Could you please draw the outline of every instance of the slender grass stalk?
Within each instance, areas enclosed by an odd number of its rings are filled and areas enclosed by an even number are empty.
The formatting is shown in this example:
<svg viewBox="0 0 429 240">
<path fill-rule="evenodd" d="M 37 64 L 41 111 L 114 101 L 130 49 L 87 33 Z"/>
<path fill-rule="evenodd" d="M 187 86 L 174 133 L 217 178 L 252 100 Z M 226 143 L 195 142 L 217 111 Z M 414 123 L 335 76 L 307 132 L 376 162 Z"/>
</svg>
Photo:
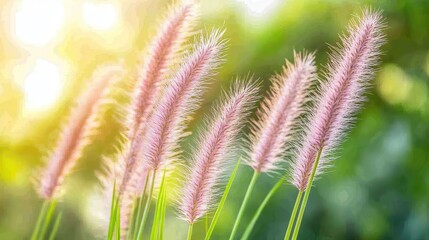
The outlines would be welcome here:
<svg viewBox="0 0 429 240">
<path fill-rule="evenodd" d="M 138 207 L 132 230 L 132 239 L 136 239 L 137 231 L 138 224 L 142 216 L 141 217 L 143 207 L 145 194 L 146 192 L 149 179 L 149 174 L 146 175 L 145 183 L 141 196 L 139 200 Z"/>
<path fill-rule="evenodd" d="M 112 240 L 114 237 L 114 235 L 117 225 L 120 225 L 117 212 L 118 213 L 120 206 L 119 207 L 120 203 L 119 197 L 115 197 L 113 210 L 111 213 L 111 218 L 109 226 L 108 236 L 108 240 Z"/>
<path fill-rule="evenodd" d="M 116 228 L 116 240 L 120 240 L 121 238 L 121 218 L 120 214 L 121 216 L 120 205 L 120 197 L 118 197 L 118 200 L 116 206 L 116 220 L 115 224 Z"/>
<path fill-rule="evenodd" d="M 166 187 L 164 187 L 163 192 L 163 196 L 162 207 L 161 216 L 159 232 L 159 239 L 163 240 L 164 227 L 166 212 Z"/>
<path fill-rule="evenodd" d="M 140 199 L 140 197 L 136 199 L 133 202 L 132 208 L 132 212 L 130 220 L 131 228 L 130 226 L 127 230 L 126 239 L 127 239 L 131 236 L 132 236 L 134 228 L 135 222 L 136 222 L 137 214 L 138 211 L 136 211 L 139 206 L 141 197 Z"/>
<path fill-rule="evenodd" d="M 145 207 L 143 212 L 143 216 L 141 220 L 136 239 L 142 239 L 144 227 L 149 213 L 151 202 L 152 196 L 156 178 L 156 171 L 153 171 L 153 175 L 152 178 L 149 192 Z"/>
<path fill-rule="evenodd" d="M 300 210 L 298 216 L 294 230 L 294 232 L 292 238 L 294 240 L 298 239 L 297 238 L 301 223 L 306 206 L 309 196 L 314 178 L 315 174 L 317 170 L 320 158 L 323 148 L 321 148 L 318 152 L 311 174 L 306 191 L 305 192 L 303 200 L 301 204 Z M 301 192 L 300 192 L 301 194 L 303 193 Z"/>
<path fill-rule="evenodd" d="M 187 240 L 191 240 L 192 238 L 193 224 L 194 223 L 190 223 L 189 226 L 188 231 Z"/>
<path fill-rule="evenodd" d="M 38 236 L 40 230 L 41 224 L 42 223 L 48 207 L 49 205 L 49 201 L 47 200 L 46 199 L 43 203 L 37 219 L 36 225 L 33 231 L 31 238 L 31 240 L 36 240 Z"/>
<path fill-rule="evenodd" d="M 56 235 L 58 231 L 59 227 L 62 217 L 62 212 L 60 212 L 56 219 L 51 232 L 49 238 L 49 240 L 55 240 Z"/>
<path fill-rule="evenodd" d="M 205 232 L 207 235 L 208 227 L 208 214 L 206 214 L 205 219 Z"/>
<path fill-rule="evenodd" d="M 117 201 L 116 196 L 116 181 L 114 181 L 114 183 L 111 200 L 110 216 L 108 232 L 108 236 L 107 239 L 109 240 L 113 238 L 114 226 L 116 219 L 116 205 Z"/>
<path fill-rule="evenodd" d="M 39 239 L 42 240 L 43 240 L 47 230 L 49 226 L 53 215 L 55 211 L 57 201 L 56 200 L 52 200 L 49 205 L 49 207 L 46 214 L 44 221 L 44 222 Z"/>
<path fill-rule="evenodd" d="M 163 194 L 164 189 L 165 185 L 165 169 L 164 171 L 160 188 L 158 195 L 157 202 L 156 201 L 155 215 L 154 215 L 152 227 L 150 239 L 153 240 L 157 239 L 158 235 L 158 225 L 160 221 L 162 208 Z"/>
<path fill-rule="evenodd" d="M 235 222 L 229 239 L 232 240 L 233 240 L 235 236 L 238 229 L 239 224 L 243 215 L 248 201 L 254 187 L 259 174 L 257 171 L 254 171 L 254 173 L 246 192 L 246 193 L 241 206 Z"/>
<path fill-rule="evenodd" d="M 242 240 L 246 240 L 249 238 L 250 234 L 258 219 L 263 210 L 271 198 L 277 191 L 282 185 L 285 180 L 284 178 L 281 178 L 273 187 L 267 195 L 263 201 L 258 208 L 256 212 L 251 221 L 247 227 L 241 239 Z"/>
<path fill-rule="evenodd" d="M 292 228 L 294 224 L 297 211 L 298 211 L 299 205 L 300 204 L 303 192 L 304 191 L 299 191 L 295 202 L 293 210 L 291 214 L 291 215 L 287 229 L 284 239 L 285 240 L 286 240 L 290 238 L 291 231 L 292 233 Z"/>
<path fill-rule="evenodd" d="M 227 184 L 222 197 L 216 210 L 214 214 L 213 218 L 206 234 L 205 240 L 209 240 L 219 217 L 225 203 L 231 187 L 235 178 L 237 171 L 240 165 L 241 159 L 242 158 L 239 158 Z"/>
<path fill-rule="evenodd" d="M 156 201 L 155 207 L 155 211 L 153 219 L 152 227 L 150 236 L 150 240 L 156 240 L 156 239 L 158 235 L 158 224 L 160 220 L 161 202 L 162 200 L 160 194 L 161 196 L 161 191 L 158 196 L 157 203 Z"/>
</svg>

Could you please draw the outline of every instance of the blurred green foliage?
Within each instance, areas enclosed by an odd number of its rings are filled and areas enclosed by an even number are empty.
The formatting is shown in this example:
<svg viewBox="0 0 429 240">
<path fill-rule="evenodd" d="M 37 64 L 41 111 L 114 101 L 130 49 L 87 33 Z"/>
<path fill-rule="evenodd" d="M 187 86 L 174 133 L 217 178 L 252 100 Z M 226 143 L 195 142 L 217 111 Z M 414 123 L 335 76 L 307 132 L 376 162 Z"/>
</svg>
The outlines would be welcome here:
<svg viewBox="0 0 429 240">
<path fill-rule="evenodd" d="M 339 40 L 338 34 L 344 32 L 351 17 L 360 13 L 366 7 L 382 10 L 386 21 L 387 44 L 383 48 L 382 62 L 367 102 L 358 117 L 356 124 L 339 151 L 335 166 L 319 179 L 310 197 L 300 234 L 300 239 L 427 239 L 429 233 L 429 1 L 425 0 L 408 1 L 404 0 L 345 1 L 335 0 L 313 1 L 269 1 L 273 6 L 265 8 L 251 5 L 261 1 L 205 1 L 200 2 L 202 13 L 200 27 L 204 29 L 223 26 L 227 29 L 225 38 L 229 41 L 225 64 L 207 92 L 203 106 L 196 114 L 192 129 L 201 125 L 204 114 L 208 113 L 211 104 L 236 76 L 252 74 L 262 82 L 265 90 L 269 85 L 269 76 L 280 71 L 285 58 L 291 59 L 294 50 L 316 51 L 319 72 L 323 74 L 323 66 L 328 56 L 329 47 Z M 120 2 L 124 28 L 122 34 L 132 34 L 134 38 L 130 46 L 113 50 L 98 42 L 103 36 L 91 37 L 91 33 L 69 25 L 61 40 L 53 50 L 71 66 L 64 92 L 56 105 L 42 114 L 28 116 L 22 113 L 23 96 L 19 87 L 14 83 L 12 65 L 20 62 L 22 58 L 31 57 L 31 53 L 20 48 L 9 38 L 0 38 L 0 62 L 3 66 L 0 75 L 0 239 L 27 239 L 35 222 L 41 203 L 33 189 L 32 181 L 48 149 L 52 146 L 74 100 L 97 65 L 121 59 L 131 69 L 135 69 L 146 44 L 156 30 L 157 19 L 165 12 L 167 3 L 163 1 L 145 1 L 128 0 Z M 115 152 L 120 125 L 113 106 L 107 112 L 100 135 L 96 136 L 66 184 L 67 192 L 58 206 L 65 211 L 57 239 L 95 239 L 101 236 L 98 216 L 101 210 L 96 203 L 95 195 L 98 185 L 94 172 L 100 170 L 100 161 L 103 155 L 112 156 Z M 252 234 L 252 239 L 282 239 L 284 234 L 297 191 L 289 185 L 285 185 L 275 196 L 263 213 Z M 213 236 L 217 239 L 224 239 L 228 236 L 252 172 L 249 167 L 242 166 Z M 257 184 L 242 222 L 249 221 L 258 205 L 280 175 L 263 176 Z M 186 234 L 186 224 L 177 218 L 170 204 L 166 224 L 166 239 L 177 239 Z M 201 239 L 204 234 L 204 221 L 194 227 L 194 239 Z M 184 144 L 185 156 L 189 156 L 193 137 L 189 137 Z M 6 20 L 0 30 L 3 36 L 9 31 Z M 12 0 L 6 0 L 4 6 L 8 6 Z"/>
</svg>

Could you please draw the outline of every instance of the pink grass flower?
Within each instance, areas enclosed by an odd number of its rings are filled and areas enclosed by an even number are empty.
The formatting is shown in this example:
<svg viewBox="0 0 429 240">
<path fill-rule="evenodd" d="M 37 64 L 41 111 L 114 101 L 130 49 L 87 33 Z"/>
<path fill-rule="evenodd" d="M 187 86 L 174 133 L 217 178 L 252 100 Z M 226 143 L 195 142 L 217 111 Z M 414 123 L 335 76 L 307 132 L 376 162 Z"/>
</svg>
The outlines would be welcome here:
<svg viewBox="0 0 429 240">
<path fill-rule="evenodd" d="M 273 84 L 268 95 L 263 101 L 260 108 L 257 113 L 257 119 L 253 121 L 249 139 L 250 145 L 250 155 L 247 164 L 251 166 L 256 172 L 270 172 L 279 168 L 279 164 L 283 161 L 286 152 L 291 144 L 287 144 L 292 138 L 296 130 L 296 122 L 305 110 L 305 104 L 309 98 L 311 92 L 311 88 L 316 79 L 316 68 L 314 62 L 314 54 L 300 54 L 294 53 L 294 63 L 287 62 L 281 74 L 277 75 L 272 78 Z"/>
<path fill-rule="evenodd" d="M 151 110 L 159 90 L 162 81 L 166 76 L 169 69 L 173 64 L 174 60 L 181 51 L 184 42 L 191 33 L 196 17 L 196 10 L 194 4 L 189 1 L 183 1 L 181 4 L 171 7 L 162 24 L 157 35 L 149 46 L 148 54 L 144 55 L 143 64 L 139 73 L 137 84 L 132 98 L 129 127 L 130 133 L 129 132 L 130 139 L 136 133 L 139 125 L 145 122 Z"/>
<path fill-rule="evenodd" d="M 327 68 L 326 81 L 322 83 L 319 89 L 319 94 L 315 99 L 315 107 L 307 127 L 305 136 L 302 145 L 297 152 L 297 159 L 292 163 L 291 183 L 297 187 L 300 191 L 306 190 L 312 169 L 319 151 L 322 151 L 316 174 L 322 173 L 329 165 L 333 158 L 333 154 L 348 129 L 354 120 L 354 116 L 361 106 L 365 99 L 364 94 L 370 85 L 370 81 L 374 75 L 375 67 L 378 61 L 380 54 L 380 48 L 384 41 L 384 36 L 382 32 L 384 26 L 382 18 L 378 12 L 366 10 L 356 23 L 354 20 L 349 27 L 347 35 L 341 37 L 342 43 L 338 48 L 334 49 Z"/>
<path fill-rule="evenodd" d="M 128 139 L 129 143 L 122 154 L 120 162 L 125 162 L 121 172 L 118 178 L 118 188 L 121 196 L 125 190 L 130 179 L 130 174 L 136 163 L 138 151 L 141 147 L 143 137 L 148 118 L 153 108 L 153 106 L 160 93 L 161 84 L 167 76 L 167 73 L 174 64 L 174 59 L 182 50 L 184 42 L 191 33 L 195 21 L 196 15 L 195 5 L 190 1 L 181 1 L 183 2 L 172 7 L 166 16 L 157 35 L 154 39 L 149 48 L 149 54 L 145 56 L 144 63 L 139 73 L 138 80 L 134 89 L 127 126 L 129 128 Z"/>
<path fill-rule="evenodd" d="M 119 76 L 122 70 L 116 66 L 105 66 L 94 73 L 93 79 L 88 88 L 79 98 L 75 107 L 71 113 L 69 119 L 64 127 L 54 150 L 50 155 L 46 166 L 42 171 L 39 181 L 39 186 L 38 191 L 41 197 L 45 199 L 53 199 L 57 193 L 64 178 L 68 173 L 76 164 L 77 160 L 81 157 L 83 149 L 90 143 L 91 139 L 90 137 L 98 126 L 99 122 L 97 115 L 101 106 L 106 99 L 111 83 Z"/>
<path fill-rule="evenodd" d="M 228 165 L 226 161 L 229 154 L 237 144 L 237 137 L 243 126 L 244 121 L 249 114 L 252 106 L 255 102 L 259 89 L 252 84 L 245 84 L 237 83 L 231 94 L 225 98 L 222 105 L 215 107 L 209 124 L 206 131 L 200 138 L 197 144 L 198 148 L 192 161 L 192 165 L 187 175 L 188 180 L 185 185 L 180 202 L 179 209 L 183 219 L 192 224 L 208 212 L 213 204 L 219 185 L 221 179 Z"/>
<path fill-rule="evenodd" d="M 144 160 L 144 164 L 141 164 L 140 169 L 147 167 L 152 170 L 157 170 L 161 168 L 168 167 L 177 157 L 180 139 L 186 134 L 185 131 L 188 121 L 189 115 L 197 109 L 201 102 L 201 97 L 207 81 L 214 73 L 222 61 L 221 60 L 225 43 L 221 38 L 224 32 L 219 30 L 215 30 L 207 37 L 201 36 L 199 40 L 195 43 L 193 51 L 184 58 L 180 67 L 174 75 L 160 100 L 157 105 L 149 121 L 147 131 L 145 135 L 140 158 Z"/>
</svg>

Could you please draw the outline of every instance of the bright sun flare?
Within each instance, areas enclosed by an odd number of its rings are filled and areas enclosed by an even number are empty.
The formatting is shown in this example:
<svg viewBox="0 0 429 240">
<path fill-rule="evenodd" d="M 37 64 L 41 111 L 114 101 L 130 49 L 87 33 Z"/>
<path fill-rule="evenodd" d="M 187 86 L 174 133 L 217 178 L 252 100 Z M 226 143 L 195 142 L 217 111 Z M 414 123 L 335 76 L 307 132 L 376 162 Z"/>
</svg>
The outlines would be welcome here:
<svg viewBox="0 0 429 240">
<path fill-rule="evenodd" d="M 39 111 L 44 110 L 51 106 L 57 99 L 60 95 L 61 90 L 63 86 L 64 79 L 62 77 L 59 67 L 52 63 L 46 60 L 38 59 L 35 63 L 33 67 L 30 71 L 25 77 L 23 85 L 23 89 L 25 97 L 25 109 L 32 111 Z"/>
<path fill-rule="evenodd" d="M 22 0 L 18 6 L 18 8 L 14 16 L 14 29 L 16 38 L 22 43 L 37 46 L 45 46 L 52 42 L 60 31 L 64 21 L 64 2 L 60 0 L 41 0 L 37 1 L 31 0 Z"/>
<path fill-rule="evenodd" d="M 112 28 L 117 24 L 119 17 L 119 13 L 117 7 L 113 3 L 103 2 L 85 2 L 83 6 L 83 19 L 86 24 L 91 28 L 95 30 L 104 31 L 108 30 Z"/>
</svg>

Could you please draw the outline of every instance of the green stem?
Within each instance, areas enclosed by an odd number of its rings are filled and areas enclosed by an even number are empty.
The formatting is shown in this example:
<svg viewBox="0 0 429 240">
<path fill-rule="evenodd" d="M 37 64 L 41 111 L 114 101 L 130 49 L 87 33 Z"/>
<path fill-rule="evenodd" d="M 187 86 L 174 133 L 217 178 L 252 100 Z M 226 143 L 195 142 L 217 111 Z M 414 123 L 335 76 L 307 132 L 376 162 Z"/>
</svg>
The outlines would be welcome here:
<svg viewBox="0 0 429 240">
<path fill-rule="evenodd" d="M 46 199 L 43 203 L 37 219 L 36 225 L 33 231 L 31 238 L 31 240 L 36 240 L 38 236 L 40 230 L 41 224 L 45 215 L 47 208 L 49 204 L 49 203 Z"/>
<path fill-rule="evenodd" d="M 284 181 L 284 178 L 281 178 L 273 187 L 267 195 L 259 207 L 248 226 L 247 226 L 245 231 L 241 239 L 242 240 L 247 240 L 249 237 L 253 229 L 255 224 L 262 212 L 265 207 L 271 198 L 277 191 L 282 185 Z"/>
<path fill-rule="evenodd" d="M 158 192 L 157 201 L 156 200 L 155 214 L 153 218 L 152 228 L 150 238 L 150 240 L 156 240 L 158 237 L 159 229 L 159 225 L 158 225 L 160 221 L 162 208 L 162 200 L 165 183 L 165 169 L 164 171 L 160 188 Z"/>
<path fill-rule="evenodd" d="M 293 225 L 295 221 L 296 214 L 298 210 L 299 206 L 302 196 L 303 192 L 301 191 L 299 191 L 299 192 L 296 199 L 294 206 L 289 222 L 286 233 L 284 239 L 285 240 L 289 239 L 291 234 Z"/>
<path fill-rule="evenodd" d="M 53 215 L 55 210 L 56 204 L 56 200 L 54 200 L 50 202 L 49 207 L 46 214 L 45 219 L 40 236 L 39 237 L 40 240 L 43 240 L 45 237 L 46 232 L 49 226 Z"/>
<path fill-rule="evenodd" d="M 129 223 L 130 227 L 127 230 L 126 238 L 124 239 L 128 239 L 133 235 L 134 227 L 135 229 L 135 224 L 137 216 L 137 212 L 134 210 L 137 209 L 139 207 L 140 201 L 140 197 L 137 198 L 133 200 L 132 211 L 131 217 L 129 221 L 130 225 Z"/>
<path fill-rule="evenodd" d="M 192 222 L 191 224 L 189 224 L 188 232 L 187 239 L 187 240 L 191 240 L 192 238 L 193 224 Z"/>
<path fill-rule="evenodd" d="M 141 211 L 143 207 L 145 193 L 146 193 L 148 183 L 149 179 L 149 175 L 148 173 L 145 180 L 145 184 L 140 198 L 138 203 L 138 207 L 135 219 L 133 225 L 133 229 L 132 227 L 133 235 L 132 233 L 133 238 L 131 239 L 136 239 L 137 230 L 138 224 L 142 216 L 141 217 L 142 212 Z"/>
<path fill-rule="evenodd" d="M 146 222 L 149 213 L 151 202 L 152 196 L 155 183 L 156 175 L 156 169 L 155 171 L 154 169 L 152 178 L 149 192 L 147 201 L 144 209 L 143 216 L 141 221 L 136 239 L 142 239 L 144 226 Z"/>
<path fill-rule="evenodd" d="M 206 214 L 205 219 L 205 232 L 207 236 L 208 226 L 208 214 Z"/>
<path fill-rule="evenodd" d="M 209 240 L 219 217 L 222 210 L 225 202 L 229 193 L 231 187 L 235 178 L 237 172 L 240 165 L 241 160 L 240 158 L 237 162 L 235 167 L 229 179 L 225 189 L 222 197 L 214 214 L 213 218 L 206 234 L 205 240 Z"/>
<path fill-rule="evenodd" d="M 159 233 L 159 239 L 163 240 L 164 227 L 166 212 L 166 200 L 167 202 L 166 195 L 166 185 L 163 190 L 163 197 L 162 206 L 161 219 Z"/>
<path fill-rule="evenodd" d="M 254 171 L 254 173 L 246 192 L 246 193 L 241 206 L 232 230 L 229 240 L 233 240 L 238 229 L 238 226 L 244 213 L 246 206 L 252 191 L 254 187 L 259 174 L 257 171 Z"/>
<path fill-rule="evenodd" d="M 62 214 L 62 213 L 61 211 L 57 217 L 51 232 L 49 238 L 49 240 L 55 240 L 55 237 L 58 231 L 60 222 L 61 222 Z"/>
<path fill-rule="evenodd" d="M 116 180 L 114 180 L 114 182 L 112 194 L 111 201 L 110 216 L 108 232 L 107 239 L 109 240 L 113 239 L 114 228 L 116 219 L 116 207 L 117 202 L 116 191 Z"/>
<path fill-rule="evenodd" d="M 120 206 L 121 202 L 120 201 L 120 197 L 118 197 L 118 200 L 116 208 L 116 224 L 115 222 L 116 230 L 116 240 L 120 240 L 121 238 L 121 223 L 120 216 L 121 218 L 120 214 L 121 212 L 120 210 Z"/>
<path fill-rule="evenodd" d="M 314 178 L 319 162 L 323 147 L 318 152 L 311 174 L 309 181 L 306 188 L 304 196 L 303 201 L 301 204 L 301 205 L 294 231 L 292 238 L 294 240 L 298 239 L 297 238 L 303 216 L 306 206 L 309 196 Z"/>
</svg>

